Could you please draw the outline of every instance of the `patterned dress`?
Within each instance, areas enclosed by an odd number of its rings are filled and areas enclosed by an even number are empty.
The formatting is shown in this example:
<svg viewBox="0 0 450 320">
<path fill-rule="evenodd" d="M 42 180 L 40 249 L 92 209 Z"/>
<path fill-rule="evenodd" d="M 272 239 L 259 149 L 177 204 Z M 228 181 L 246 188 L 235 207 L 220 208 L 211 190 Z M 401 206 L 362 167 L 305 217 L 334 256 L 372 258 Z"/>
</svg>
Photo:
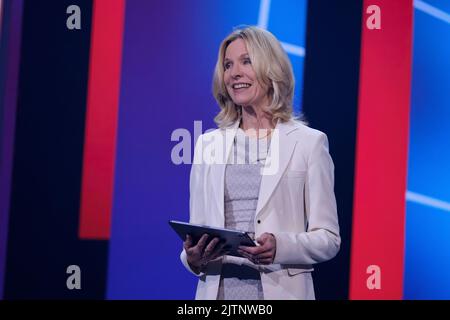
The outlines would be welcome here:
<svg viewBox="0 0 450 320">
<path fill-rule="evenodd" d="M 225 172 L 225 228 L 234 229 L 254 233 L 254 220 L 258 199 L 261 180 L 261 170 L 267 155 L 268 149 L 270 143 L 267 138 L 258 139 L 255 137 L 248 137 L 242 129 L 238 129 L 231 154 Z M 222 267 L 221 277 L 217 299 L 220 300 L 259 300 L 264 299 L 260 275 L 259 271 L 249 266 L 230 263 L 224 263 Z"/>
</svg>

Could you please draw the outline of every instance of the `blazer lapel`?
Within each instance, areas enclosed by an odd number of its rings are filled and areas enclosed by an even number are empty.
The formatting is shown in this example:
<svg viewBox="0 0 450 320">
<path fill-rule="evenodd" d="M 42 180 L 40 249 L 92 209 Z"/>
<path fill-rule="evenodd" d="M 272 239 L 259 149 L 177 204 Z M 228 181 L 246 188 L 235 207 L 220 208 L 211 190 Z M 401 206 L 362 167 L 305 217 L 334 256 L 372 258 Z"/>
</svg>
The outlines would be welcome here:
<svg viewBox="0 0 450 320">
<path fill-rule="evenodd" d="M 262 176 L 256 212 L 254 217 L 257 217 L 270 198 L 281 178 L 290 160 L 297 141 L 289 138 L 288 134 L 297 128 L 297 127 L 293 121 L 283 123 L 279 122 L 272 136 L 270 145 L 269 154 L 262 172 Z"/>
<path fill-rule="evenodd" d="M 292 120 L 285 123 L 278 122 L 273 134 L 268 157 L 262 170 L 263 176 L 262 176 L 257 207 L 255 216 L 259 215 L 263 207 L 265 206 L 281 178 L 290 160 L 296 144 L 296 140 L 289 138 L 288 134 L 297 128 L 296 124 Z M 221 148 L 225 145 L 223 156 L 218 162 L 211 165 L 210 168 L 212 187 L 211 193 L 214 198 L 215 208 L 211 208 L 218 213 L 219 222 L 217 226 L 225 226 L 224 203 L 225 171 L 228 158 L 232 149 L 233 141 L 237 131 L 240 121 L 239 120 L 229 128 L 220 130 L 214 143 L 216 148 Z"/>
</svg>

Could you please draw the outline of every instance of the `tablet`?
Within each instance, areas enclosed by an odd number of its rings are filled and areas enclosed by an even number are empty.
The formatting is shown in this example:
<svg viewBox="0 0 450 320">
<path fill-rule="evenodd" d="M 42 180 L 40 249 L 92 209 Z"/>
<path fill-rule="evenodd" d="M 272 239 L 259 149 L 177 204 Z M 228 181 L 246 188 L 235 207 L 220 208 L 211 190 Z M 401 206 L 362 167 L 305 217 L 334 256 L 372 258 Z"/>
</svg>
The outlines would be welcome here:
<svg viewBox="0 0 450 320">
<path fill-rule="evenodd" d="M 225 242 L 224 250 L 229 250 L 228 256 L 229 255 L 240 257 L 242 256 L 237 252 L 237 249 L 240 245 L 245 246 L 256 246 L 255 242 L 251 238 L 247 232 L 228 229 L 212 227 L 171 220 L 168 222 L 184 242 L 187 234 L 191 235 L 194 243 L 197 243 L 203 234 L 207 234 L 210 236 L 207 241 L 207 243 L 216 237 L 220 238 L 220 240 Z"/>
</svg>

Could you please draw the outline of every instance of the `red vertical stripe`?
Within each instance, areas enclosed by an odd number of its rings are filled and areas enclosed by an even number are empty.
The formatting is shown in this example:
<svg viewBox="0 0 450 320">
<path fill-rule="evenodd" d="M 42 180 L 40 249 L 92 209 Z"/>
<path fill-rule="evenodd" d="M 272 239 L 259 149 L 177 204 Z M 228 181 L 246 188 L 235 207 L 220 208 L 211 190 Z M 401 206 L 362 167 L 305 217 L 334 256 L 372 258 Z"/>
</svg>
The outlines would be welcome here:
<svg viewBox="0 0 450 320">
<path fill-rule="evenodd" d="M 86 123 L 82 179 L 81 202 L 79 236 L 86 239 L 109 239 L 110 233 L 111 217 L 113 194 L 114 170 L 120 82 L 120 74 L 125 0 L 94 0 L 93 11 L 87 104 Z"/>
<path fill-rule="evenodd" d="M 413 0 L 394 1 L 390 0 L 365 0 L 363 8 L 360 80 L 354 205 L 350 285 L 350 299 L 401 299 L 403 288 L 403 272 L 405 201 L 410 97 Z M 381 30 L 369 30 L 366 25 L 369 15 L 366 10 L 369 5 L 377 5 L 381 10 Z M 366 269 L 372 265 L 378 266 L 380 270 L 381 289 L 369 289 L 367 283 L 369 276 Z"/>
</svg>

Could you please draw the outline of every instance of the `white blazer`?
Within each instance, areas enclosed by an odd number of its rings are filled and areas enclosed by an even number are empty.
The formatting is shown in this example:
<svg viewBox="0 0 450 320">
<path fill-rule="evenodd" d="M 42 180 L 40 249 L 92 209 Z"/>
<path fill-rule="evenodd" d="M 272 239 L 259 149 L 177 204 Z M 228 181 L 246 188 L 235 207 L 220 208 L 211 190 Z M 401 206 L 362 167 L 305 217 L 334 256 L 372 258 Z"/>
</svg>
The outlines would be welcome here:
<svg viewBox="0 0 450 320">
<path fill-rule="evenodd" d="M 180 258 L 185 267 L 199 278 L 196 295 L 196 299 L 216 299 L 219 286 L 222 263 L 248 264 L 259 270 L 265 299 L 315 299 L 312 276 L 313 264 L 332 259 L 339 251 L 341 239 L 340 239 L 334 188 L 334 165 L 329 153 L 327 136 L 322 132 L 308 127 L 299 122 L 292 120 L 284 123 L 278 123 L 272 136 L 269 154 L 264 167 L 255 217 L 255 234 L 257 238 L 265 232 L 274 234 L 276 239 L 276 256 L 273 264 L 264 266 L 255 266 L 248 259 L 229 256 L 225 256 L 209 263 L 205 272 L 197 276 L 190 268 L 187 262 L 185 250 L 181 252 Z M 228 129 L 218 129 L 200 136 L 196 144 L 190 178 L 190 222 L 224 228 L 224 185 L 226 161 L 203 161 L 214 147 L 217 156 L 224 149 L 223 159 L 228 159 L 239 122 Z"/>
</svg>

